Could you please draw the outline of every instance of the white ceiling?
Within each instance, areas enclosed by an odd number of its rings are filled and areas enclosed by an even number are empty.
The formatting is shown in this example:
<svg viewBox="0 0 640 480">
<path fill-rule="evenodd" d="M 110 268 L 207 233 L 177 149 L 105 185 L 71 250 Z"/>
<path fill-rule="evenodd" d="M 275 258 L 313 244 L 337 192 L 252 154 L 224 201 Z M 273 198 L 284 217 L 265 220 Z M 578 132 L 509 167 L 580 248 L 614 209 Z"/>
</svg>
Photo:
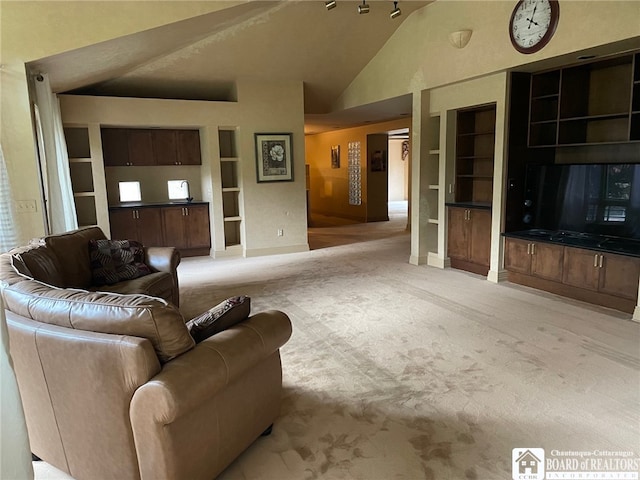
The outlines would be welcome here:
<svg viewBox="0 0 640 480">
<path fill-rule="evenodd" d="M 31 71 L 48 73 L 53 91 L 106 95 L 214 100 L 233 100 L 235 79 L 247 77 L 269 80 L 304 81 L 306 131 L 310 133 L 400 118 L 411 113 L 411 96 L 406 96 L 335 113 L 331 107 L 340 95 L 409 15 L 430 1 L 398 1 L 403 14 L 393 20 L 388 17 L 394 2 L 369 0 L 370 14 L 358 15 L 357 6 L 362 2 L 337 0 L 337 8 L 327 11 L 322 0 L 302 1 L 251 1 L 239 5 L 235 2 L 215 12 L 38 60 L 29 64 Z"/>
</svg>

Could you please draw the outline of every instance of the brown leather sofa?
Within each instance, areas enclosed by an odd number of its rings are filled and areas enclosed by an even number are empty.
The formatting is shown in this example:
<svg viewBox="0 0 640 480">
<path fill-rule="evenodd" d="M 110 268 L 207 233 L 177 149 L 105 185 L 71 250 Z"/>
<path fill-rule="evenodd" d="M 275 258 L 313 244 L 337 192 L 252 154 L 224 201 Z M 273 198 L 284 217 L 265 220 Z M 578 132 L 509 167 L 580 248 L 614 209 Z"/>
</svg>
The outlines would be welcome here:
<svg viewBox="0 0 640 480">
<path fill-rule="evenodd" d="M 230 328 L 195 344 L 177 307 L 161 298 L 144 295 L 97 292 L 52 286 L 18 273 L 6 254 L 0 260 L 0 278 L 10 340 L 10 350 L 23 403 L 32 453 L 79 480 L 88 479 L 213 479 L 266 430 L 279 415 L 282 379 L 279 349 L 291 336 L 291 323 L 284 313 L 276 311 L 259 312 Z"/>
<path fill-rule="evenodd" d="M 125 294 L 132 293 L 140 293 L 163 298 L 179 307 L 179 293 L 177 269 L 180 262 L 180 253 L 174 247 L 144 247 L 144 263 L 151 268 L 151 274 L 109 285 L 96 286 L 92 284 L 92 274 L 90 264 L 89 241 L 106 239 L 105 235 L 99 227 L 88 227 L 61 234 L 47 236 L 33 241 L 28 246 L 16 248 L 0 256 L 0 269 L 10 267 L 30 277 L 56 287 L 106 291 Z"/>
</svg>

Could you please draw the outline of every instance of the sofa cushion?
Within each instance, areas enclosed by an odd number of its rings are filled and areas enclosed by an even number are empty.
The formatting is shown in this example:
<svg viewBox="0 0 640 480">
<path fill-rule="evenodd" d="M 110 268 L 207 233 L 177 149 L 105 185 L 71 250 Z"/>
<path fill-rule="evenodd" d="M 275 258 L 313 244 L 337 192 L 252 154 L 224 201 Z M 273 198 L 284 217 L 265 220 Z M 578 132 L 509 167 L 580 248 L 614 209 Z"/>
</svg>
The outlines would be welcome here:
<svg viewBox="0 0 640 480">
<path fill-rule="evenodd" d="M 45 323 L 82 330 L 146 338 L 151 342 L 161 362 L 165 362 L 191 349 L 195 344 L 177 308 L 161 299 L 144 295 L 123 295 L 112 293 L 92 292 L 76 289 L 61 289 L 33 280 L 26 280 L 6 287 L 3 291 L 5 308 L 21 316 Z"/>
<path fill-rule="evenodd" d="M 137 293 L 162 298 L 170 301 L 174 286 L 174 280 L 172 274 L 165 272 L 156 272 L 130 280 L 109 285 L 95 286 L 88 290 L 97 291 L 110 292 L 122 294 L 128 294 Z"/>
<path fill-rule="evenodd" d="M 89 252 L 92 276 L 92 283 L 98 286 L 105 285 L 111 285 L 121 281 L 134 279 L 151 273 L 151 269 L 144 263 L 144 249 L 142 244 L 133 240 L 123 240 L 93 239 L 89 241 Z"/>
<path fill-rule="evenodd" d="M 191 335 L 197 343 L 236 324 L 249 317 L 251 309 L 249 296 L 237 296 L 229 298 L 202 314 L 190 320 L 186 325 Z"/>
<path fill-rule="evenodd" d="M 28 246 L 15 248 L 8 252 L 11 256 L 11 264 L 14 270 L 20 274 L 28 276 L 45 283 L 57 286 L 64 286 L 64 280 L 61 274 L 61 265 L 56 255 L 49 249 L 42 245 L 32 244 Z"/>
<path fill-rule="evenodd" d="M 63 284 L 56 286 L 86 288 L 91 285 L 92 277 L 90 264 L 88 244 L 90 240 L 105 239 L 105 235 L 99 227 L 89 227 L 60 234 L 48 236 L 44 238 L 45 245 L 51 249 L 59 261 L 61 276 L 63 280 Z"/>
</svg>

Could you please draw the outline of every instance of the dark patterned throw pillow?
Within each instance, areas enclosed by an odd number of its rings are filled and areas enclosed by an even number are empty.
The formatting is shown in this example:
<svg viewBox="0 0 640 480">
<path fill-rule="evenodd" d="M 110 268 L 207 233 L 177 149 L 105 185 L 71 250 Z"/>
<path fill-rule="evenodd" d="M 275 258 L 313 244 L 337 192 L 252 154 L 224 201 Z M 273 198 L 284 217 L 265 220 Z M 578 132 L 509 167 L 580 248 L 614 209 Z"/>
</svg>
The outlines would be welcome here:
<svg viewBox="0 0 640 480">
<path fill-rule="evenodd" d="M 187 327 L 196 343 L 198 343 L 205 339 L 230 327 L 249 317 L 251 308 L 250 305 L 250 297 L 246 296 L 235 296 L 227 299 L 199 316 L 194 318 L 187 322 Z"/>
<path fill-rule="evenodd" d="M 97 286 L 113 284 L 123 280 L 127 280 L 150 274 L 151 270 L 144 262 L 144 250 L 142 244 L 136 241 L 130 240 L 115 240 L 101 239 L 99 240 L 90 240 L 89 245 L 89 250 L 93 283 Z"/>
</svg>

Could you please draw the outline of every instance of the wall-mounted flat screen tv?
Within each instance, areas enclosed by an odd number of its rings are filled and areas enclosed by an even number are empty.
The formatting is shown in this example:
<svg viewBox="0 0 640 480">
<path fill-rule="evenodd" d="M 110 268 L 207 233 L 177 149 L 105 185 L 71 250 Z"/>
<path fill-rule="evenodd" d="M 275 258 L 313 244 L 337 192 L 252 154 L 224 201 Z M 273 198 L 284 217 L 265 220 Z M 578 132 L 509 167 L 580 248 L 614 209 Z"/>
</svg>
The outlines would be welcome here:
<svg viewBox="0 0 640 480">
<path fill-rule="evenodd" d="M 640 164 L 584 164 L 562 165 L 529 165 L 527 169 L 526 189 L 523 222 L 530 228 L 571 231 L 616 236 L 626 238 L 640 239 Z"/>
</svg>

